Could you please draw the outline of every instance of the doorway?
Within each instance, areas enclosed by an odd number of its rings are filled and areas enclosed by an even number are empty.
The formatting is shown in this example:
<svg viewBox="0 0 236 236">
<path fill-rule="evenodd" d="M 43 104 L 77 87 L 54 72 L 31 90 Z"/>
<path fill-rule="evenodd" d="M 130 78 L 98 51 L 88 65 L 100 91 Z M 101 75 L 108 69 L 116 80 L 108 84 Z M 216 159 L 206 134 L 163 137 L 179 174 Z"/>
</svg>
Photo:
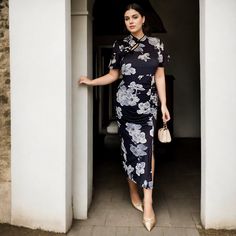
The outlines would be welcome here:
<svg viewBox="0 0 236 236">
<path fill-rule="evenodd" d="M 154 34 L 161 37 L 166 43 L 166 46 L 171 57 L 170 62 L 166 68 L 167 94 L 172 117 L 172 125 L 171 130 L 173 141 L 169 146 L 157 143 L 156 176 L 157 191 L 153 194 L 160 206 L 156 210 L 160 212 L 161 217 L 160 224 L 166 226 L 173 225 L 177 227 L 193 227 L 197 224 L 200 224 L 200 184 L 201 175 L 200 130 L 200 77 L 199 54 L 199 6 L 197 1 L 188 4 L 184 10 L 188 13 L 179 20 L 180 26 L 175 25 L 180 13 L 179 4 L 169 6 L 167 2 L 161 1 L 157 3 L 151 0 L 154 10 L 158 9 L 162 20 L 166 26 L 166 32 Z M 120 195 L 120 201 L 125 199 L 124 207 L 126 208 L 129 200 L 127 196 L 128 191 L 126 182 L 122 175 L 119 151 L 119 139 L 114 126 L 113 132 L 109 133 L 109 125 L 111 128 L 114 120 L 113 102 L 115 89 L 117 85 L 113 84 L 102 88 L 94 88 L 94 200 L 90 209 L 96 208 L 96 199 L 103 205 L 104 210 L 108 201 L 109 206 L 114 201 L 118 201 L 115 196 Z M 93 43 L 94 67 L 94 78 L 106 73 L 111 53 L 112 45 L 115 39 L 124 37 L 120 32 L 106 34 L 96 34 L 95 30 Z M 112 214 L 109 210 L 105 213 L 105 221 L 112 218 Z M 122 182 L 123 187 L 119 190 L 115 189 L 115 186 L 120 186 Z M 101 16 L 107 12 L 98 9 Z M 104 33 L 110 32 L 105 30 L 106 25 L 102 25 Z M 99 198 L 105 193 L 106 197 L 103 199 Z M 177 13 L 170 16 L 171 10 Z M 99 27 L 96 23 L 94 27 Z M 116 179 L 118 175 L 120 180 Z M 181 217 L 177 218 L 180 213 Z M 184 68 L 188 68 L 187 72 Z M 120 207 L 124 203 L 120 203 Z M 126 225 L 124 221 L 122 225 Z M 178 32 L 181 31 L 183 35 Z"/>
</svg>

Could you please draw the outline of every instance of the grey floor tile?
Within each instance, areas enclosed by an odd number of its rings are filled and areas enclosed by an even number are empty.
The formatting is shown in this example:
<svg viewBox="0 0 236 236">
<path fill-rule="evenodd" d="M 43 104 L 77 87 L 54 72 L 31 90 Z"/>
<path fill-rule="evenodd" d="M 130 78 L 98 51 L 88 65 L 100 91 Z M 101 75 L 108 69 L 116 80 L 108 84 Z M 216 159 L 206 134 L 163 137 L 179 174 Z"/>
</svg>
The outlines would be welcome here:
<svg viewBox="0 0 236 236">
<path fill-rule="evenodd" d="M 156 201 L 154 202 L 153 207 L 156 215 L 157 221 L 157 226 L 171 226 L 171 220 L 170 215 L 168 209 L 167 203 L 163 195 L 160 195 Z"/>
<path fill-rule="evenodd" d="M 193 212 L 191 213 L 192 217 L 193 220 L 197 228 L 202 228 L 202 226 L 200 218 L 200 211 L 198 212 Z"/>
<path fill-rule="evenodd" d="M 196 227 L 192 219 L 191 220 L 191 216 L 186 214 L 179 214 L 178 216 L 176 215 L 177 216 L 172 216 L 171 219 L 171 226 L 176 227 L 187 227 L 194 228 Z"/>
<path fill-rule="evenodd" d="M 116 227 L 116 236 L 130 236 L 130 227 Z"/>
<path fill-rule="evenodd" d="M 169 228 L 165 227 L 167 228 L 162 228 L 164 235 L 165 236 L 187 236 L 187 233 L 185 228 L 181 228 L 173 227 Z"/>
<path fill-rule="evenodd" d="M 141 226 L 142 224 L 142 213 L 131 206 L 129 208 L 115 209 L 110 211 L 108 214 L 106 221 L 106 225 L 113 226 Z"/>
<path fill-rule="evenodd" d="M 92 236 L 92 234 L 94 226 L 79 225 L 75 226 L 77 227 L 73 226 L 72 229 L 65 235 L 70 236 Z"/>
<path fill-rule="evenodd" d="M 148 231 L 147 230 L 144 226 L 140 227 L 130 227 L 130 236 L 164 236 L 164 234 L 162 228 L 158 227 L 154 227 L 150 232 Z"/>
<path fill-rule="evenodd" d="M 94 226 L 92 234 L 92 236 L 116 236 L 116 227 L 108 226 Z"/>
<path fill-rule="evenodd" d="M 95 225 L 93 226 L 100 225 L 105 225 L 106 220 L 108 213 L 108 211 L 106 210 L 101 209 L 97 210 L 90 210 L 88 214 L 88 219 L 84 220 L 79 220 L 79 224 L 82 225 L 88 225 L 92 226 Z"/>
<path fill-rule="evenodd" d="M 186 231 L 186 235 L 189 236 L 200 236 L 200 235 L 197 229 L 188 229 L 187 227 Z"/>
</svg>

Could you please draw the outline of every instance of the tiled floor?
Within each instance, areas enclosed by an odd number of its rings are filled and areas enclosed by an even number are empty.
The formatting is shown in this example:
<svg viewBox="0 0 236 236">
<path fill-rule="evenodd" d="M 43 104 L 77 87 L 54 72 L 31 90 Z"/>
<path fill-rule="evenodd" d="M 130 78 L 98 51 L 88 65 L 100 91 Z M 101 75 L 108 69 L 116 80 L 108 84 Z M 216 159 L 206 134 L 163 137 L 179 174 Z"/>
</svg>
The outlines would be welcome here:
<svg viewBox="0 0 236 236">
<path fill-rule="evenodd" d="M 68 236 L 83 235 L 118 235 L 122 236 L 129 235 L 143 235 L 184 236 L 195 236 L 200 235 L 195 227 L 201 227 L 199 218 L 200 210 L 200 144 L 199 140 L 191 140 L 175 141 L 173 147 L 174 149 L 172 158 L 166 158 L 163 154 L 160 160 L 157 153 L 156 160 L 156 169 L 155 188 L 153 194 L 154 207 L 157 218 L 157 225 L 150 233 L 142 226 L 142 213 L 133 208 L 130 202 L 127 182 L 122 172 L 119 151 L 118 143 L 111 138 L 105 140 L 106 149 L 97 156 L 94 161 L 94 192 L 93 201 L 89 211 L 89 215 L 87 220 L 76 220 Z M 142 195 L 141 189 L 140 194 Z"/>
</svg>

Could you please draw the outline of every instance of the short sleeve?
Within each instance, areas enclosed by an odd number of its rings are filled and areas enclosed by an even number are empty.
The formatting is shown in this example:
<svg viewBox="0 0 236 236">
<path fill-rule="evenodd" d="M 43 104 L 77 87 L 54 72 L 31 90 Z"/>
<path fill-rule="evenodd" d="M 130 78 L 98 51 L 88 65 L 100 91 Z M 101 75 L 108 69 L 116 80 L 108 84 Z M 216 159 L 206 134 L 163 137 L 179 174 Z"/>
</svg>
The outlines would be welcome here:
<svg viewBox="0 0 236 236">
<path fill-rule="evenodd" d="M 164 67 L 166 63 L 166 56 L 164 47 L 164 43 L 160 40 L 159 46 L 158 49 L 158 63 L 159 61 L 158 67 Z"/>
<path fill-rule="evenodd" d="M 112 53 L 108 67 L 110 69 L 120 69 L 121 55 L 121 48 L 122 48 L 119 43 L 117 39 L 113 44 L 112 51 Z"/>
</svg>

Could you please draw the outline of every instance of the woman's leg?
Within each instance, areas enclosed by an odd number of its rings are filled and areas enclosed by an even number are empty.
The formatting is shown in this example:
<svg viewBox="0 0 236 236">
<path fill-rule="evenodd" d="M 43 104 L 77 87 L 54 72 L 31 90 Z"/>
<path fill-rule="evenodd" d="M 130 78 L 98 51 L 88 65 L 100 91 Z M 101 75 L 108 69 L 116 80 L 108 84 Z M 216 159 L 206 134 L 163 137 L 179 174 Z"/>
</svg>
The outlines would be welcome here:
<svg viewBox="0 0 236 236">
<path fill-rule="evenodd" d="M 133 181 L 128 178 L 127 178 L 129 186 L 130 196 L 132 202 L 136 204 L 136 203 L 140 203 L 141 201 L 140 197 L 138 193 L 138 189 L 137 184 L 133 182 Z"/>
<path fill-rule="evenodd" d="M 144 194 L 144 201 L 143 199 L 144 205 L 144 217 L 147 218 L 152 218 L 154 215 L 154 211 L 152 205 L 152 191 L 153 193 L 152 189 L 147 189 L 143 188 Z M 154 154 L 152 154 L 152 177 L 154 183 L 154 177 L 155 165 Z"/>
</svg>

